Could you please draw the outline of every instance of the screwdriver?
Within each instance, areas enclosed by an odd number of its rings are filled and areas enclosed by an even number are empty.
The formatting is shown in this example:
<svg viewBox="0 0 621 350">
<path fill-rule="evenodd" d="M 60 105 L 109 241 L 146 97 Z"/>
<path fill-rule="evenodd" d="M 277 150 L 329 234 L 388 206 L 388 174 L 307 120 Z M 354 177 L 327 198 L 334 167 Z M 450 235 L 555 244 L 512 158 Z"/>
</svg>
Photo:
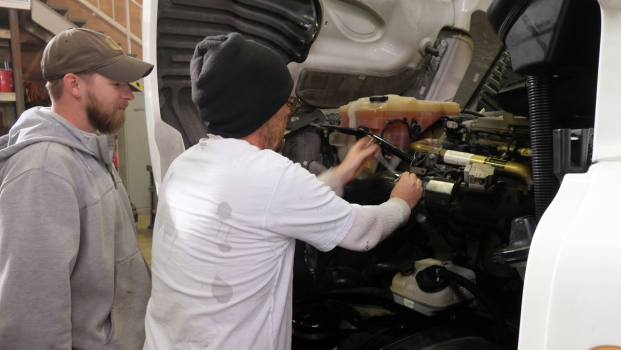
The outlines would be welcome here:
<svg viewBox="0 0 621 350">
<path fill-rule="evenodd" d="M 401 175 L 397 173 L 393 167 L 389 164 L 382 154 L 378 150 L 374 155 L 377 160 L 381 164 L 396 177 L 394 183 L 397 183 L 400 179 Z M 369 136 L 371 139 L 365 148 L 369 146 L 374 140 L 373 138 Z"/>
</svg>

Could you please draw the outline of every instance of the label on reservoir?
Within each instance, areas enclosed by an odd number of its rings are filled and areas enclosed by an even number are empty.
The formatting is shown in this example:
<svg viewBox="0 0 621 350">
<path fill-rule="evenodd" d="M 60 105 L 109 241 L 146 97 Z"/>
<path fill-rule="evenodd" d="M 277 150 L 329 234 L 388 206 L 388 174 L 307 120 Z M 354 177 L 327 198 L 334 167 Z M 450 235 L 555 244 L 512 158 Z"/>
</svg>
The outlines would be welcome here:
<svg viewBox="0 0 621 350">
<path fill-rule="evenodd" d="M 413 309 L 414 307 L 414 301 L 410 300 L 406 298 L 404 298 L 404 304 L 405 306 L 410 308 Z"/>
<path fill-rule="evenodd" d="M 470 163 L 470 159 L 472 158 L 474 154 L 455 151 L 450 150 L 445 152 L 444 157 L 444 162 L 447 163 L 455 165 L 464 166 L 468 165 Z"/>
</svg>

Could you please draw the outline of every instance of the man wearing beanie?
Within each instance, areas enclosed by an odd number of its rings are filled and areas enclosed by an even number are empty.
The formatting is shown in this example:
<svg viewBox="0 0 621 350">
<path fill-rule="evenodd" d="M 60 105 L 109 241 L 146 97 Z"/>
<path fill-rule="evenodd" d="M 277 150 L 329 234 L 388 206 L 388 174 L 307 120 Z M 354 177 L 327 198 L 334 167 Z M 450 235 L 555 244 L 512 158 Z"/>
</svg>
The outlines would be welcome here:
<svg viewBox="0 0 621 350">
<path fill-rule="evenodd" d="M 414 174 L 404 173 L 394 189 L 388 202 L 378 206 L 354 206 L 337 196 L 345 183 L 355 178 L 378 148 L 375 144 L 367 148 L 368 140 L 362 140 L 355 145 L 341 164 L 318 177 L 277 153 L 282 148 L 287 119 L 297 107 L 295 99 L 289 99 L 293 83 L 285 64 L 275 52 L 235 33 L 224 36 L 208 37 L 198 44 L 191 62 L 192 94 L 210 134 L 175 160 L 166 174 L 161 190 L 153 240 L 153 288 L 147 311 L 145 349 L 289 349 L 291 345 L 292 302 L 291 285 L 295 239 L 302 240 L 325 252 L 338 245 L 347 249 L 362 251 L 370 249 L 408 220 L 411 210 L 421 196 L 421 184 Z"/>
<path fill-rule="evenodd" d="M 141 349 L 144 342 L 144 318 L 151 287 L 149 269 L 137 245 L 135 227 L 127 194 L 111 161 L 115 134 L 124 124 L 126 106 L 133 95 L 127 83 L 148 75 L 154 66 L 124 54 L 120 47 L 108 36 L 85 29 L 70 29 L 55 36 L 45 48 L 41 64 L 52 103 L 51 108 L 35 107 L 24 112 L 8 134 L 0 138 L 0 349 L 111 349 L 126 350 Z"/>
</svg>

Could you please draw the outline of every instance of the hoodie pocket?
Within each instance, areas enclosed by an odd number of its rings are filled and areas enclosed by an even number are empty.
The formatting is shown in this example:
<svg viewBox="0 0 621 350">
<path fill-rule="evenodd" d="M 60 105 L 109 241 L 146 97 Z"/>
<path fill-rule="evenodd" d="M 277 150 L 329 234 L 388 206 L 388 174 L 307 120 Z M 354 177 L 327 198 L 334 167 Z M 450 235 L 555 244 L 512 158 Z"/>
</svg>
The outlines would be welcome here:
<svg viewBox="0 0 621 350">
<path fill-rule="evenodd" d="M 103 349 L 142 349 L 145 338 L 144 322 L 147 304 L 150 297 L 151 289 L 151 282 L 148 269 L 138 247 L 134 252 L 127 257 L 115 264 L 115 285 L 114 296 L 111 313 L 111 332 Z"/>
</svg>

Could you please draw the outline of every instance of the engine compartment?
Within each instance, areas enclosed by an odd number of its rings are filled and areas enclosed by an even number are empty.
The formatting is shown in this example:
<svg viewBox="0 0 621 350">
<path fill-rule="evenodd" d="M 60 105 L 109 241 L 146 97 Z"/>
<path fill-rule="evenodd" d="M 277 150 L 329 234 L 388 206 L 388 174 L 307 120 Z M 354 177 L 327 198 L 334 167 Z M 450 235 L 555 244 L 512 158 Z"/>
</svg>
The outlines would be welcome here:
<svg viewBox="0 0 621 350">
<path fill-rule="evenodd" d="M 409 222 L 368 252 L 353 252 L 340 248 L 323 253 L 302 242 L 297 242 L 294 269 L 294 349 L 323 348 L 297 320 L 311 317 L 319 324 L 324 320 L 339 320 L 331 332 L 320 336 L 332 341 L 325 348 L 335 345 L 342 349 L 513 349 L 517 347 L 524 276 L 531 242 L 538 220 L 537 203 L 548 206 L 535 195 L 531 119 L 505 111 L 478 112 L 461 109 L 457 115 L 443 116 L 425 129 L 414 119 L 387 119 L 378 136 L 370 131 L 378 129 L 352 123 L 351 118 L 345 119 L 349 127 L 342 126 L 342 115 L 333 110 L 312 109 L 307 106 L 291 122 L 282 154 L 317 175 L 338 164 L 346 156 L 346 147 L 362 137 L 376 139 L 388 166 L 417 174 L 423 183 L 424 193 L 418 205 L 413 209 Z M 558 126 L 566 126 L 553 132 L 554 157 L 546 158 L 560 181 L 567 172 L 585 172 L 589 165 L 592 154 L 592 119 L 576 117 L 571 119 L 560 119 Z M 351 203 L 363 205 L 378 205 L 388 200 L 396 176 L 379 162 L 369 164 L 361 176 L 345 186 L 343 198 Z M 360 99 L 386 109 L 391 100 L 397 102 L 404 97 L 389 95 Z M 405 149 L 387 142 L 391 133 L 409 136 L 409 144 Z M 444 274 L 452 270 L 462 277 L 461 281 L 451 280 Z M 513 73 L 514 85 L 522 84 L 525 78 Z M 431 287 L 424 281 L 435 281 Z"/>
<path fill-rule="evenodd" d="M 313 310 L 330 309 L 340 321 L 325 348 L 360 349 L 516 349 L 520 325 L 520 314 L 528 254 L 537 223 L 554 197 L 565 174 L 586 172 L 592 161 L 594 106 L 592 64 L 557 76 L 550 73 L 562 69 L 562 61 L 546 72 L 513 71 L 511 53 L 502 47 L 476 87 L 464 79 L 458 91 L 471 91 L 467 101 L 458 94 L 452 100 L 460 103 L 459 114 L 443 112 L 440 118 L 430 126 L 412 118 L 383 119 L 383 126 L 351 122 L 351 116 L 344 117 L 343 111 L 352 112 L 355 101 L 336 109 L 314 110 L 306 106 L 310 117 L 301 116 L 292 125 L 283 154 L 316 174 L 338 164 L 352 140 L 371 136 L 379 143 L 387 163 L 398 170 L 416 173 L 423 181 L 424 194 L 407 223 L 369 252 L 357 253 L 338 248 L 330 252 L 322 253 L 298 241 L 294 271 L 294 311 L 313 304 Z M 372 162 L 360 178 L 346 185 L 343 198 L 352 203 L 377 206 L 387 200 L 394 185 L 395 176 L 384 166 Z M 298 324 L 294 336 L 294 348 L 320 348 Z M 391 132 L 409 136 L 409 145 L 390 144 Z M 393 95 L 368 97 L 357 100 L 388 104 Z M 432 96 L 413 93 L 410 89 L 399 95 L 429 100 Z M 298 320 L 318 311 L 294 312 L 294 331 Z M 431 52 L 421 70 L 434 65 Z M 433 47 L 440 48 L 445 44 L 438 39 Z M 587 61 L 594 60 L 592 51 Z"/>
<path fill-rule="evenodd" d="M 513 341 L 493 338 L 497 327 L 481 309 L 479 302 L 452 293 L 455 284 L 446 283 L 441 290 L 428 293 L 417 287 L 416 277 L 421 272 L 414 265 L 449 266 L 464 270 L 490 299 L 507 324 L 517 326 L 519 318 L 522 282 L 529 243 L 534 229 L 520 230 L 525 222 L 534 222 L 534 200 L 528 119 L 505 112 L 495 112 L 482 115 L 465 112 L 457 116 L 443 117 L 428 129 L 414 137 L 407 152 L 391 154 L 391 144 L 379 142 L 388 161 L 401 156 L 397 171 L 413 171 L 423 180 L 424 194 L 407 224 L 370 251 L 360 253 L 338 248 L 325 254 L 302 242 L 298 242 L 294 272 L 294 299 L 301 309 L 310 301 L 324 300 L 324 306 L 334 308 L 333 302 L 350 305 L 352 298 L 361 300 L 346 317 L 340 314 L 341 326 L 345 324 L 339 349 L 361 349 L 366 347 L 343 346 L 364 334 L 378 336 L 366 345 L 368 349 L 383 348 L 411 334 L 425 331 L 432 325 L 451 328 L 455 322 L 482 323 L 476 329 L 489 331 L 493 339 L 487 348 L 479 343 L 479 349 L 494 349 L 494 343 L 513 348 L 517 333 L 513 334 Z M 314 110 L 314 119 L 299 117 L 312 122 L 303 127 L 294 126 L 286 138 L 284 155 L 317 174 L 340 162 L 335 140 L 345 133 L 361 138 L 371 134 L 363 127 L 356 129 L 337 126 L 336 118 Z M 345 186 L 343 198 L 352 203 L 363 205 L 378 205 L 388 200 L 396 177 L 380 164 L 372 175 L 353 181 Z M 448 302 L 433 303 L 402 286 L 409 283 L 422 295 L 427 297 L 439 293 L 449 293 Z M 364 317 L 357 308 L 365 309 L 370 302 L 387 314 Z M 394 324 L 381 334 L 374 333 L 375 321 L 383 325 Z M 352 314 L 364 322 L 353 326 Z M 395 123 L 393 127 L 405 128 L 405 123 Z M 308 338 L 300 337 L 297 342 L 310 342 Z"/>
</svg>

